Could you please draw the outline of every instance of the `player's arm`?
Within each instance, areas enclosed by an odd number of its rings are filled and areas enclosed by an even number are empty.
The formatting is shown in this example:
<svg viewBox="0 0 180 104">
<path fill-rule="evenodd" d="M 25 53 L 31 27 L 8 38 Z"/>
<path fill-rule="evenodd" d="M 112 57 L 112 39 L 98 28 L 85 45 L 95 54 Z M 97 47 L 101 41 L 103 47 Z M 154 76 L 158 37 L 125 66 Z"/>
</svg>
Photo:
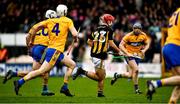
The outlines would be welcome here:
<svg viewBox="0 0 180 104">
<path fill-rule="evenodd" d="M 93 40 L 89 39 L 88 38 L 88 42 L 87 40 L 88 45 L 92 47 L 93 45 Z"/>
<path fill-rule="evenodd" d="M 33 45 L 36 34 L 37 31 L 41 29 L 42 28 L 36 27 L 38 28 L 32 28 L 32 30 L 27 34 L 29 34 L 27 38 L 28 38 L 28 43 L 27 43 L 29 48 L 30 47 Z"/>
<path fill-rule="evenodd" d="M 93 46 L 94 34 L 93 32 L 90 36 L 89 34 L 88 37 L 87 44 L 92 47 Z"/>
<path fill-rule="evenodd" d="M 111 47 L 119 53 L 120 53 L 120 49 L 116 46 L 113 40 L 109 40 L 108 42 L 110 47 Z"/>
<path fill-rule="evenodd" d="M 30 42 L 30 34 L 28 33 L 26 37 L 26 42 L 28 55 L 31 55 L 31 50 L 30 52 L 31 49 L 31 45 L 29 44 Z"/>
<path fill-rule="evenodd" d="M 27 38 L 28 42 L 28 46 L 32 46 L 33 45 L 36 34 L 39 30 L 46 27 L 46 22 L 44 21 L 42 22 L 41 22 L 37 24 L 32 27 L 28 34 L 30 34 L 27 36 L 28 40 Z"/>
<path fill-rule="evenodd" d="M 151 40 L 147 38 L 147 35 L 144 41 L 145 45 L 143 49 L 141 51 L 143 54 L 148 50 L 150 46 Z"/>
<path fill-rule="evenodd" d="M 78 33 L 74 26 L 69 29 L 75 41 L 76 43 L 78 39 Z"/>
<path fill-rule="evenodd" d="M 69 20 L 69 22 L 68 26 L 71 33 L 75 41 L 75 43 L 78 39 L 78 33 L 75 27 L 74 26 L 73 21 L 71 20 Z M 78 29 L 78 31 L 79 31 L 79 30 Z"/>
<path fill-rule="evenodd" d="M 123 41 L 121 41 L 120 45 L 119 43 L 119 47 L 123 52 L 123 53 L 127 54 L 125 55 L 129 54 L 125 47 L 124 46 L 126 43 Z"/>
<path fill-rule="evenodd" d="M 126 36 L 124 37 L 123 38 L 120 44 L 119 43 L 119 48 L 120 48 L 122 52 L 128 56 L 134 56 L 130 53 L 129 53 L 125 47 L 125 44 L 128 44 L 126 42 L 128 41 L 128 37 Z"/>
<path fill-rule="evenodd" d="M 26 37 L 26 44 L 28 47 L 28 45 L 30 41 L 30 34 L 28 33 Z"/>
<path fill-rule="evenodd" d="M 26 43 L 28 51 L 29 56 L 31 54 L 31 50 L 30 52 L 32 46 L 34 45 L 31 43 L 32 38 L 31 40 L 32 36 L 33 37 L 31 33 L 32 32 L 32 28 L 31 28 L 26 37 Z"/>
<path fill-rule="evenodd" d="M 120 50 L 115 44 L 113 40 L 113 35 L 114 33 L 112 29 L 110 29 L 107 34 L 108 36 L 108 42 L 109 46 L 113 48 L 115 51 L 119 53 L 120 56 Z"/>
<path fill-rule="evenodd" d="M 72 33 L 73 37 L 77 37 L 78 33 L 74 26 L 70 28 L 70 32 Z"/>
</svg>

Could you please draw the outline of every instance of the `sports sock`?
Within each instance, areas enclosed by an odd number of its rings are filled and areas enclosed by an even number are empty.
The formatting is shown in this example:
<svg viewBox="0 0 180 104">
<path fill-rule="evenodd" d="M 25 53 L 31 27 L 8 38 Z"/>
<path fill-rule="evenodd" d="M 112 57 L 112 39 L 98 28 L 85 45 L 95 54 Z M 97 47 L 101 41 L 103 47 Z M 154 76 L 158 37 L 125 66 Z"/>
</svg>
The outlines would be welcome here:
<svg viewBox="0 0 180 104">
<path fill-rule="evenodd" d="M 43 91 L 48 91 L 48 86 L 47 85 L 43 85 Z"/>
<path fill-rule="evenodd" d="M 100 90 L 99 89 L 98 94 L 103 94 L 103 92 L 104 91 Z"/>
<path fill-rule="evenodd" d="M 162 84 L 161 80 L 156 80 L 158 81 L 151 81 L 154 87 L 157 88 L 162 86 Z"/>
<path fill-rule="evenodd" d="M 18 80 L 18 83 L 20 86 L 24 84 L 25 82 L 26 81 L 22 78 Z"/>
<path fill-rule="evenodd" d="M 62 87 L 62 89 L 67 90 L 68 88 L 68 84 L 66 83 L 64 83 Z"/>
<path fill-rule="evenodd" d="M 139 88 L 138 84 L 135 84 L 134 87 L 135 91 L 139 89 Z"/>
</svg>

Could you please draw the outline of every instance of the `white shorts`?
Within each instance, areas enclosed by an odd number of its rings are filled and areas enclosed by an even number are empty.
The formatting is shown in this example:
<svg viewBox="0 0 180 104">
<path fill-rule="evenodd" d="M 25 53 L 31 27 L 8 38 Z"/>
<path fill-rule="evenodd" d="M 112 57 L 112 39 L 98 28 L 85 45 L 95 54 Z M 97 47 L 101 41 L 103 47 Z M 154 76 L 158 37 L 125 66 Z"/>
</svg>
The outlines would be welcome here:
<svg viewBox="0 0 180 104">
<path fill-rule="evenodd" d="M 94 65 L 95 68 L 98 69 L 96 68 L 104 69 L 105 67 L 105 65 L 104 60 L 98 58 L 92 57 L 92 61 Z"/>
</svg>

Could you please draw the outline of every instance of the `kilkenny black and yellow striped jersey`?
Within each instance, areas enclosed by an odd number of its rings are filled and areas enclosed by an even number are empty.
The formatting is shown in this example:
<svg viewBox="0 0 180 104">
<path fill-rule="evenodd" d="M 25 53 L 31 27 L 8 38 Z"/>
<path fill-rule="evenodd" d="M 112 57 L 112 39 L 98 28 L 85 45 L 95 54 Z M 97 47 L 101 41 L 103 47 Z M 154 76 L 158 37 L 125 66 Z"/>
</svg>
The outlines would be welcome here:
<svg viewBox="0 0 180 104">
<path fill-rule="evenodd" d="M 102 59 L 106 59 L 107 57 L 108 44 L 108 40 L 112 40 L 113 32 L 111 28 L 105 25 L 100 25 L 92 34 L 89 38 L 91 40 L 93 40 L 93 44 L 91 48 L 91 57 L 94 57 Z"/>
</svg>

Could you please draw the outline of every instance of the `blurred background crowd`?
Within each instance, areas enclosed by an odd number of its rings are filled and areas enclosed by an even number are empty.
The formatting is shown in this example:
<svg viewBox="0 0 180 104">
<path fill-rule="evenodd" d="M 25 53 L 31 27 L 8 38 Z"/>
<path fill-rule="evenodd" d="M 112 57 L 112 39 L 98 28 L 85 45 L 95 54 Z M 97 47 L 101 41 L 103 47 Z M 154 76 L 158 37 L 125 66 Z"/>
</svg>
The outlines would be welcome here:
<svg viewBox="0 0 180 104">
<path fill-rule="evenodd" d="M 114 36 L 114 40 L 117 46 L 119 44 L 123 36 L 128 32 L 132 30 L 132 24 L 138 21 L 138 22 L 142 23 L 143 27 L 143 31 L 146 32 L 151 40 L 151 46 L 147 53 L 146 57 L 144 62 L 152 62 L 153 57 L 154 53 L 160 53 L 161 49 L 160 43 L 161 39 L 158 37 L 161 31 L 161 27 L 167 27 L 168 19 L 172 13 L 176 9 L 180 6 L 180 0 L 0 0 L 0 33 L 27 33 L 30 27 L 36 23 L 45 19 L 44 15 L 45 15 L 46 10 L 50 9 L 55 10 L 58 4 L 66 4 L 68 7 L 68 17 L 73 18 L 74 24 L 77 29 L 81 26 L 80 45 L 79 43 L 73 52 L 74 59 L 79 59 L 76 57 L 83 57 L 78 55 L 86 50 L 86 42 L 88 35 L 90 35 L 93 30 L 97 27 L 100 15 L 104 13 L 109 13 L 113 15 L 116 19 L 114 26 L 113 24 Z"/>
</svg>

